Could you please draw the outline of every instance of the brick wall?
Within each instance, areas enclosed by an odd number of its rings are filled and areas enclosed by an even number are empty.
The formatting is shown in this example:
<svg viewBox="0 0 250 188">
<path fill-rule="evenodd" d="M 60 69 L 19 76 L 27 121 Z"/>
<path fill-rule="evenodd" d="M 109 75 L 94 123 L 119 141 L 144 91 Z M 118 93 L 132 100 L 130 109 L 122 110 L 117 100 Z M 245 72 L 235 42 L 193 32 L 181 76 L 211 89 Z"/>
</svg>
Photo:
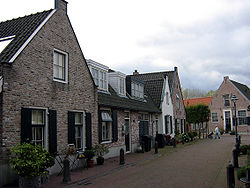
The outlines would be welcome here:
<svg viewBox="0 0 250 188">
<path fill-rule="evenodd" d="M 67 144 L 68 125 L 67 112 L 71 110 L 76 110 L 90 112 L 92 113 L 92 127 L 93 143 L 97 142 L 97 110 L 97 92 L 88 69 L 86 63 L 73 30 L 69 21 L 68 17 L 63 9 L 59 9 L 55 13 L 33 39 L 18 57 L 12 65 L 4 65 L 3 70 L 4 83 L 3 88 L 2 117 L 3 133 L 2 137 L 7 138 L 5 149 L 20 142 L 21 107 L 39 107 L 53 109 L 57 110 L 57 127 L 58 151 L 62 150 Z M 68 53 L 69 62 L 68 81 L 66 84 L 53 81 L 53 49 L 57 49 Z"/>
</svg>

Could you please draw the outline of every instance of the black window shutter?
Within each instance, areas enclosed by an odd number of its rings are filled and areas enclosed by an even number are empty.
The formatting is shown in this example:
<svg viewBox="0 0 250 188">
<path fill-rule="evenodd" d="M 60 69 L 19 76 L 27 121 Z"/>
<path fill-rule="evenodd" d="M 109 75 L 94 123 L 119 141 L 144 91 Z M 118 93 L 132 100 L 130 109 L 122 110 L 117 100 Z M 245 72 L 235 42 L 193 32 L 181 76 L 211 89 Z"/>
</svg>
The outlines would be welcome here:
<svg viewBox="0 0 250 188">
<path fill-rule="evenodd" d="M 32 139 L 32 131 L 31 122 L 32 110 L 28 108 L 22 108 L 21 111 L 21 143 L 26 142 L 30 142 Z"/>
<path fill-rule="evenodd" d="M 87 149 L 91 149 L 92 147 L 92 125 L 91 121 L 92 121 L 91 117 L 91 113 L 87 112 L 86 115 L 86 147 Z"/>
<path fill-rule="evenodd" d="M 75 144 L 75 114 L 74 112 L 70 112 L 69 110 L 68 115 L 68 144 Z"/>
<path fill-rule="evenodd" d="M 172 135 L 173 131 L 172 120 L 172 116 L 170 116 L 170 130 L 171 128 L 170 132 Z"/>
<path fill-rule="evenodd" d="M 55 153 L 56 155 L 57 149 L 57 111 L 55 110 L 49 110 L 49 152 L 54 155 Z"/>
<path fill-rule="evenodd" d="M 99 145 L 102 141 L 102 123 L 101 112 L 102 111 L 98 110 L 98 137 Z"/>
<path fill-rule="evenodd" d="M 167 120 L 168 116 L 166 114 L 165 116 L 165 134 L 169 133 L 168 132 L 168 118 Z"/>
<path fill-rule="evenodd" d="M 118 140 L 118 126 L 117 115 L 117 111 L 116 110 L 112 110 L 112 142 L 117 142 Z"/>
</svg>

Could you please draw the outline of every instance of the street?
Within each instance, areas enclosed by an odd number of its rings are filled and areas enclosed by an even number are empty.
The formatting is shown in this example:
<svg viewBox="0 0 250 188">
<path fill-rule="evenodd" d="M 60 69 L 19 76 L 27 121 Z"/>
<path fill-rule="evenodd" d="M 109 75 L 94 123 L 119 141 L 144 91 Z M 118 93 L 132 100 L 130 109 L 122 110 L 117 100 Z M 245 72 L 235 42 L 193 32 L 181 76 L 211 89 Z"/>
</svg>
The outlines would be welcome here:
<svg viewBox="0 0 250 188">
<path fill-rule="evenodd" d="M 168 147 L 160 150 L 158 156 L 143 160 L 114 169 L 98 176 L 94 176 L 69 186 L 67 187 L 91 187 L 95 188 L 125 187 L 133 188 L 136 187 L 160 187 L 183 188 L 181 187 L 190 188 L 204 188 L 209 187 L 213 188 L 226 187 L 226 167 L 232 159 L 232 150 L 235 141 L 235 137 L 227 135 L 220 138 L 222 139 L 206 139 L 197 141 L 197 143 L 185 144 L 184 146 L 180 144 L 176 148 Z M 242 141 L 249 144 L 250 140 L 249 136 L 243 136 Z"/>
</svg>

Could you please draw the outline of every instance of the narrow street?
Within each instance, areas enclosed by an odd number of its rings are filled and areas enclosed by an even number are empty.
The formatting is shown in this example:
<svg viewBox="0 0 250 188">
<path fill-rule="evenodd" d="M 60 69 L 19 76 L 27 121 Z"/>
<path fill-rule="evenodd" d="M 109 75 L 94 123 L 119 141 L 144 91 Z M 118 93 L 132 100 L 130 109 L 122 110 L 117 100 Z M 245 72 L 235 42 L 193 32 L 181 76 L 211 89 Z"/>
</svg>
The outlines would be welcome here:
<svg viewBox="0 0 250 188">
<path fill-rule="evenodd" d="M 123 187 L 131 188 L 135 187 L 137 188 L 142 187 L 147 188 L 151 187 L 190 188 L 221 188 L 226 187 L 226 167 L 232 159 L 232 150 L 235 140 L 233 136 L 225 135 L 221 139 L 211 140 L 209 139 L 201 140 L 196 143 L 188 145 L 177 145 L 177 148 L 165 148 L 160 150 L 160 154 L 156 157 L 149 159 L 140 161 L 132 164 L 128 164 L 123 167 L 115 169 L 104 174 L 80 181 L 79 182 L 66 187 L 94 187 L 98 188 Z M 249 144 L 250 140 L 249 136 L 243 136 L 242 141 Z"/>
</svg>

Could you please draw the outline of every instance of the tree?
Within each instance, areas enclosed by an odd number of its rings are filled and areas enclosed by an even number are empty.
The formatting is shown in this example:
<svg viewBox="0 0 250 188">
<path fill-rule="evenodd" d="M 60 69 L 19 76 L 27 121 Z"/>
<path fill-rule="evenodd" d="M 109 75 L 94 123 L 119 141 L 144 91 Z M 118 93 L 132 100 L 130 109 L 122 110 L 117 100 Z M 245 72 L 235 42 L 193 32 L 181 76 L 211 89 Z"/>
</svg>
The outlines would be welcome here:
<svg viewBox="0 0 250 188">
<path fill-rule="evenodd" d="M 186 120 L 189 124 L 192 123 L 201 123 L 206 122 L 206 131 L 207 129 L 207 123 L 209 120 L 210 114 L 210 110 L 208 106 L 203 104 L 199 104 L 197 105 L 189 106 L 185 107 L 186 113 Z M 199 127 L 199 134 L 200 132 L 200 125 Z"/>
<path fill-rule="evenodd" d="M 216 91 L 212 90 L 210 90 L 206 95 L 206 97 L 210 97 L 215 95 L 216 93 Z"/>
</svg>

